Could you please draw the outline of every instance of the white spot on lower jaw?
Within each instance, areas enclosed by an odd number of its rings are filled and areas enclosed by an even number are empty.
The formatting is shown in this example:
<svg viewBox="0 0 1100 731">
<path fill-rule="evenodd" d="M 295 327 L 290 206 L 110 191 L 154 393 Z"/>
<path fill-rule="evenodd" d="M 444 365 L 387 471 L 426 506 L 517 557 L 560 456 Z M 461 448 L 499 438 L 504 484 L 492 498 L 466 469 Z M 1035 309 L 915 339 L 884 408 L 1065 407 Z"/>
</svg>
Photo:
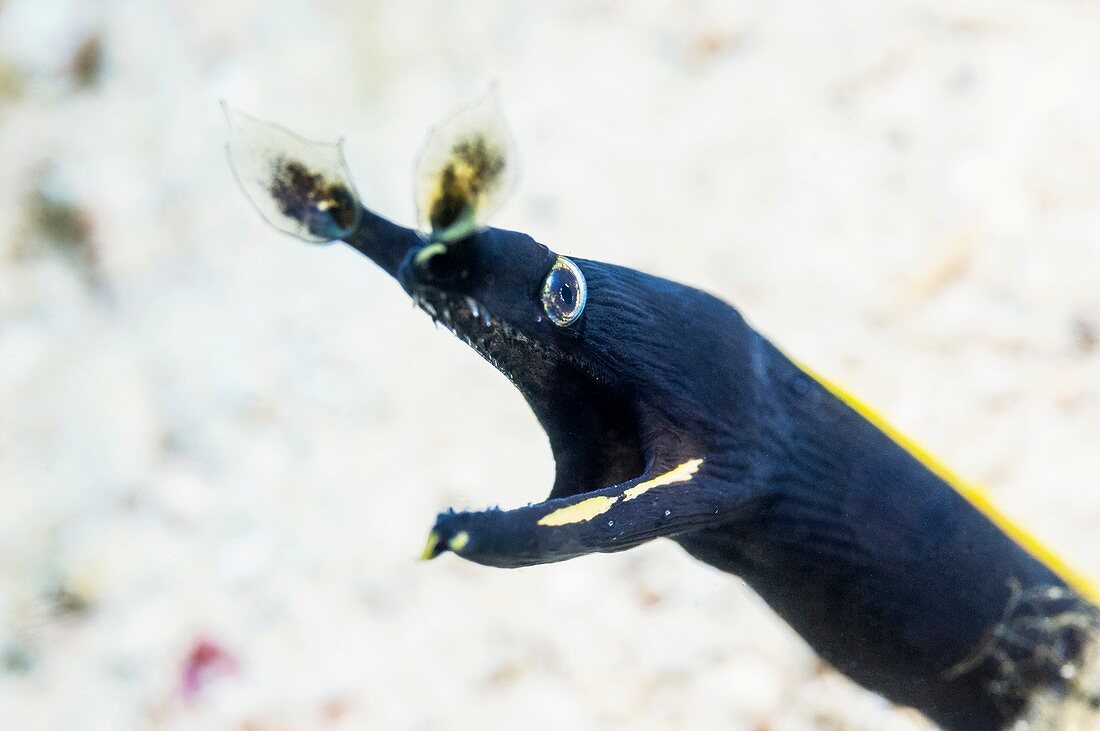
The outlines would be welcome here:
<svg viewBox="0 0 1100 731">
<path fill-rule="evenodd" d="M 461 552 L 465 548 L 469 541 L 469 534 L 465 531 L 460 531 L 448 541 L 448 548 L 455 553 Z"/>
</svg>

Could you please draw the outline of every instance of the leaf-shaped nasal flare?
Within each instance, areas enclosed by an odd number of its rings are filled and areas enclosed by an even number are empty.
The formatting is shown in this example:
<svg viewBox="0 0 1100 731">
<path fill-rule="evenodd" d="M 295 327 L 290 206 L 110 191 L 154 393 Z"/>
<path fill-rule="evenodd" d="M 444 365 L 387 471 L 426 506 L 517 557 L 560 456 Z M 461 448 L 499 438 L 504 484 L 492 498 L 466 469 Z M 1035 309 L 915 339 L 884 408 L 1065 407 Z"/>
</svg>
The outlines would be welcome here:
<svg viewBox="0 0 1100 731">
<path fill-rule="evenodd" d="M 278 230 L 310 243 L 327 243 L 341 238 L 357 229 L 361 213 L 358 197 L 343 155 L 342 142 L 322 143 L 309 141 L 281 126 L 263 121 L 232 108 L 222 102 L 229 130 L 227 149 L 231 167 L 242 190 L 266 221 Z"/>
<path fill-rule="evenodd" d="M 433 241 L 444 242 L 456 241 L 485 226 L 487 219 L 501 206 L 514 185 L 516 177 L 513 147 L 494 93 L 490 92 L 480 103 L 459 112 L 430 132 L 417 160 L 415 178 L 415 193 L 420 227 Z"/>
</svg>

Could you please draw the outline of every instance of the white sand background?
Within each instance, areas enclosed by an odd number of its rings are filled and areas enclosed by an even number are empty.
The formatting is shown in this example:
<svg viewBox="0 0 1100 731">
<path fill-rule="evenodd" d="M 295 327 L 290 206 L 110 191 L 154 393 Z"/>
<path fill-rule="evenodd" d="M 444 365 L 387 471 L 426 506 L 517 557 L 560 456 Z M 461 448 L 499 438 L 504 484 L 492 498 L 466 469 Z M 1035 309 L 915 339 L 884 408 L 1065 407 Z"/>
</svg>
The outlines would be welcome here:
<svg viewBox="0 0 1100 731">
<path fill-rule="evenodd" d="M 731 729 L 920 729 L 928 726 L 833 674 L 737 578 L 709 569 L 662 540 L 630 552 L 517 571 L 488 570 L 453 558 L 415 562 L 437 510 L 541 500 L 552 482 L 552 460 L 542 432 L 511 385 L 424 317 L 372 263 L 343 248 L 311 249 L 266 228 L 234 186 L 225 161 L 218 98 L 322 140 L 347 135 L 349 161 L 369 207 L 412 224 L 411 163 L 428 127 L 496 81 L 524 169 L 518 191 L 493 223 L 527 231 L 560 252 L 621 263 L 701 286 L 728 299 L 785 349 L 850 386 L 965 475 L 987 484 L 1001 506 L 1082 569 L 1100 574 L 1100 4 L 1088 0 L 691 2 L 358 2 L 0 0 L 0 720 L 10 729 Z M 179 693 L 181 663 L 200 637 L 218 643 L 237 663 L 187 701 Z M 101 39 L 102 72 L 87 85 L 73 80 L 73 58 L 92 36 Z M 40 212 L 46 203 L 74 214 L 88 234 L 73 246 Z"/>
</svg>

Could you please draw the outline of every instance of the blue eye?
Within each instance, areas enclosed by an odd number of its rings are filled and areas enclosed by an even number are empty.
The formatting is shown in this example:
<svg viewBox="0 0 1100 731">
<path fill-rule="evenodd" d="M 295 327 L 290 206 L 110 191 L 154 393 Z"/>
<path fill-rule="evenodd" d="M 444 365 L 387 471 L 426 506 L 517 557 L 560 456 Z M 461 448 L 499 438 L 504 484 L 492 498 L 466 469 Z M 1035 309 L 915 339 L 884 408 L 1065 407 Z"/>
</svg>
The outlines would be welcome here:
<svg viewBox="0 0 1100 731">
<path fill-rule="evenodd" d="M 570 325 L 581 316 L 587 299 L 587 289 L 585 279 L 579 268 L 569 259 L 559 256 L 543 284 L 541 297 L 544 310 L 553 323 L 562 327 Z"/>
</svg>

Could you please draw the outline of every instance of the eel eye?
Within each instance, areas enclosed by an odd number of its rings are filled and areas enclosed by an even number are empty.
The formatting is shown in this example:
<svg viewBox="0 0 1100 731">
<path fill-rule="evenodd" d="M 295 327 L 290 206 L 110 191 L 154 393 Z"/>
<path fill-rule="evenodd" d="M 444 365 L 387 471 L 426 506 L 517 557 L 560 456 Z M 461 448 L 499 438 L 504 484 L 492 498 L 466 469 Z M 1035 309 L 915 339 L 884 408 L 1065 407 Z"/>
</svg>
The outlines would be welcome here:
<svg viewBox="0 0 1100 731">
<path fill-rule="evenodd" d="M 559 256 L 544 281 L 541 295 L 543 308 L 549 318 L 558 326 L 565 327 L 576 321 L 583 313 L 587 296 L 587 286 L 583 275 L 579 268 L 569 259 Z"/>
</svg>

